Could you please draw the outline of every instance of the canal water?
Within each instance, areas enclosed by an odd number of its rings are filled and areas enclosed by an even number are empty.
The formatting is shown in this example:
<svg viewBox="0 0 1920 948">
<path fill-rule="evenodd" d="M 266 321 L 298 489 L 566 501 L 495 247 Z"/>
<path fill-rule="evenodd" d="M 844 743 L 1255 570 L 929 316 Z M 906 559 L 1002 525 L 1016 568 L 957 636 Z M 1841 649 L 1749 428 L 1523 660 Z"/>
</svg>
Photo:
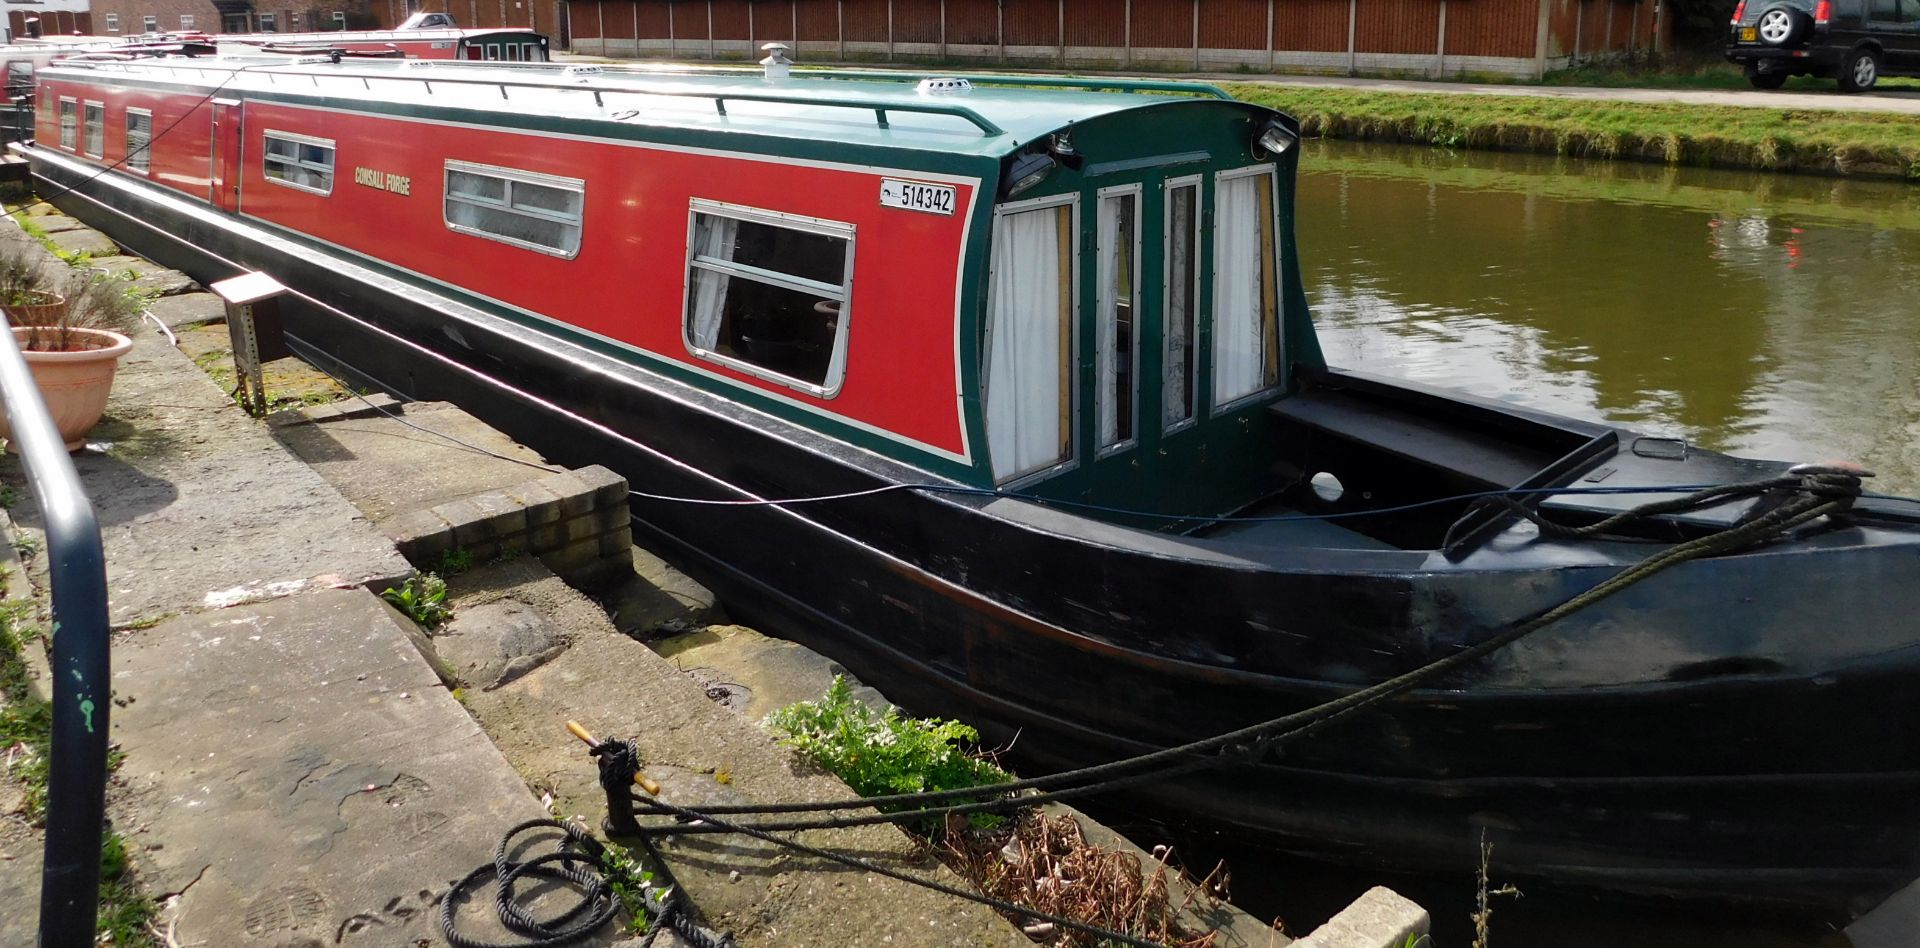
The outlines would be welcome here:
<svg viewBox="0 0 1920 948">
<path fill-rule="evenodd" d="M 1585 418 L 1617 422 L 1715 450 L 1795 460 L 1852 458 L 1878 471 L 1872 490 L 1920 494 L 1920 188 L 1896 182 L 1855 181 L 1339 142 L 1305 143 L 1296 220 L 1306 288 L 1329 364 L 1398 376 Z M 1707 906 L 1623 902 L 1529 886 L 1521 899 L 1495 899 L 1492 944 L 1510 947 L 1796 948 L 1844 944 L 1833 932 L 1845 919 L 1775 915 Z M 1391 885 L 1431 909 L 1441 946 L 1471 944 L 1472 866 L 1453 877 L 1392 877 L 1303 863 L 1203 839 L 1186 841 L 1194 861 L 1225 856 L 1234 870 L 1236 902 L 1261 916 L 1282 916 L 1296 932 L 1308 930 L 1374 883 Z"/>
<path fill-rule="evenodd" d="M 1897 181 L 1861 181 L 1338 142 L 1307 142 L 1299 186 L 1298 233 L 1307 291 L 1328 361 L 1686 439 L 1703 448 L 1793 460 L 1854 459 L 1880 473 L 1869 489 L 1920 494 L 1920 188 Z"/>
</svg>

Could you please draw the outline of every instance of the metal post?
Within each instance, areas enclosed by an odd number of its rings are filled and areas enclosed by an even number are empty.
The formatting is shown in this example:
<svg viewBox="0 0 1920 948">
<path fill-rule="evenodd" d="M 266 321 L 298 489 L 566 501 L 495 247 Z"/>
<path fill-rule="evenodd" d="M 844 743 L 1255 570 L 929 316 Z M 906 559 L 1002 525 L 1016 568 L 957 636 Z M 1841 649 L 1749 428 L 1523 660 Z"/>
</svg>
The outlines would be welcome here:
<svg viewBox="0 0 1920 948">
<path fill-rule="evenodd" d="M 893 62 L 895 54 L 894 25 L 894 7 L 893 0 L 887 0 L 887 57 L 889 62 Z"/>
<path fill-rule="evenodd" d="M 1004 11 L 1006 0 L 996 0 L 997 26 L 997 39 L 999 50 L 999 60 L 1004 65 L 1007 60 L 1007 54 L 1004 27 Z"/>
<path fill-rule="evenodd" d="M 1267 62 L 1268 71 L 1273 72 L 1276 66 L 1276 44 L 1274 40 L 1274 28 L 1276 0 L 1268 0 L 1266 30 L 1265 36 L 1266 40 Z"/>
<path fill-rule="evenodd" d="M 1124 9 L 1125 21 L 1123 31 L 1123 61 L 1126 67 L 1131 68 L 1133 62 L 1132 58 L 1133 48 L 1131 38 L 1132 0 L 1125 0 Z"/>
<path fill-rule="evenodd" d="M 1580 58 L 1582 42 L 1585 0 L 1574 0 L 1576 11 L 1576 17 L 1575 32 L 1572 51 L 1569 64 L 1574 65 L 1578 63 Z"/>
<path fill-rule="evenodd" d="M 1191 13 L 1192 17 L 1191 36 L 1193 51 L 1193 67 L 1197 72 L 1200 68 L 1200 0 L 1193 0 Z"/>
<path fill-rule="evenodd" d="M 45 526 L 54 629 L 51 660 L 52 710 L 46 830 L 39 924 L 39 948 L 82 948 L 95 944 L 101 841 L 104 818 L 110 707 L 110 649 L 103 547 L 96 516 L 11 332 L 0 346 L 0 396 Z"/>
<path fill-rule="evenodd" d="M 1356 46 L 1357 24 L 1357 0 L 1350 0 L 1349 7 L 1349 19 L 1347 35 L 1348 75 L 1354 75 L 1357 71 L 1357 51 Z M 1548 0 L 1542 0 L 1543 5 Z"/>
<path fill-rule="evenodd" d="M 711 60 L 715 58 L 716 53 L 713 24 L 713 11 L 712 0 L 707 0 L 707 54 L 707 58 Z"/>
<path fill-rule="evenodd" d="M 836 16 L 838 53 L 837 60 L 844 63 L 846 59 L 846 43 L 844 23 L 844 0 L 836 0 Z"/>
<path fill-rule="evenodd" d="M 941 0 L 940 5 L 939 37 L 940 47 L 940 57 L 943 62 L 948 59 L 946 0 Z"/>
<path fill-rule="evenodd" d="M 1440 0 L 1438 17 L 1435 74 L 1436 78 L 1444 77 L 1445 72 L 1447 10 L 1447 0 Z"/>
</svg>

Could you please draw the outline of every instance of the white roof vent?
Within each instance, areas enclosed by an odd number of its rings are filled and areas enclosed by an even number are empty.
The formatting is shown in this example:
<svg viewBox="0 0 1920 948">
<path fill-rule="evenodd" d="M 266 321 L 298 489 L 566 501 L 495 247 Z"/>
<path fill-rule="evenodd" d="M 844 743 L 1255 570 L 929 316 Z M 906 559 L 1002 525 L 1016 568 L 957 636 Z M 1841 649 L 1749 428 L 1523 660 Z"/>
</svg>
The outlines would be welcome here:
<svg viewBox="0 0 1920 948">
<path fill-rule="evenodd" d="M 952 77 L 929 77 L 919 81 L 916 88 L 918 93 L 930 95 L 961 95 L 969 93 L 972 87 L 969 79 Z"/>
<path fill-rule="evenodd" d="M 597 75 L 604 73 L 604 68 L 599 65 L 571 65 L 563 68 L 562 75 L 567 77 Z"/>
<path fill-rule="evenodd" d="M 759 63 L 764 67 L 766 79 L 772 81 L 786 80 L 790 76 L 792 61 L 785 55 L 790 48 L 786 44 L 774 42 L 765 44 L 760 48 L 770 54 Z"/>
</svg>

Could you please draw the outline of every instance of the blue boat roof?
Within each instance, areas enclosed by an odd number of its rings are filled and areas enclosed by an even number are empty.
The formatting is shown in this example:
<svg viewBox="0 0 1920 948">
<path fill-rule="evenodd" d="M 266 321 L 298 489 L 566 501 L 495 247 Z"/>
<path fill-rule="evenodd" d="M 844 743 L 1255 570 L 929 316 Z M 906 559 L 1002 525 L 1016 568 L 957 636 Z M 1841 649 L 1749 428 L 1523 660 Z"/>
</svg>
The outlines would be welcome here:
<svg viewBox="0 0 1920 948">
<path fill-rule="evenodd" d="M 950 76 L 885 71 L 801 70 L 784 79 L 768 79 L 759 70 L 679 69 L 593 64 L 347 59 L 335 64 L 320 57 L 223 56 L 102 61 L 62 61 L 49 68 L 113 73 L 283 95 L 350 96 L 361 101 L 488 110 L 516 116 L 534 115 L 729 132 L 997 157 L 1068 125 L 1126 110 L 1160 106 L 1190 98 L 1231 99 L 1217 87 L 1196 83 L 990 75 Z"/>
</svg>

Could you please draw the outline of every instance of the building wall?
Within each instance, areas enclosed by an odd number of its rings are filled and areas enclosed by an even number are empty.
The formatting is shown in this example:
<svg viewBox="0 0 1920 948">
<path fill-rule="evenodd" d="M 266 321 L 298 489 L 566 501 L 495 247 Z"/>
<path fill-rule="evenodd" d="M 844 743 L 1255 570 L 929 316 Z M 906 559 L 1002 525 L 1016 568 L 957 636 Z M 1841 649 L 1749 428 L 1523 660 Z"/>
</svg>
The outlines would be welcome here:
<svg viewBox="0 0 1920 948">
<path fill-rule="evenodd" d="M 388 0 L 310 0 L 301 3 L 290 0 L 263 0 L 252 7 L 251 14 L 224 17 L 210 0 L 92 0 L 92 23 L 96 34 L 106 36 L 129 36 L 146 32 L 145 17 L 154 17 L 156 31 L 192 29 L 208 33 L 247 32 L 260 28 L 259 14 L 272 14 L 277 32 L 301 32 L 336 28 L 333 13 L 346 12 L 348 29 L 381 29 L 398 22 L 389 18 Z M 185 24 L 182 16 L 192 17 L 190 26 Z"/>
<path fill-rule="evenodd" d="M 24 38 L 30 36 L 27 20 L 29 16 L 37 17 L 40 35 L 44 37 L 79 34 L 91 34 L 93 22 L 89 10 L 38 10 L 30 8 L 26 10 L 17 9 L 8 11 L 8 26 L 15 38 Z"/>
<path fill-rule="evenodd" d="M 928 60 L 1036 65 L 1124 68 L 1134 65 L 1202 70 L 1291 68 L 1346 73 L 1392 73 L 1436 76 L 1486 72 L 1532 76 L 1579 61 L 1645 51 L 1671 36 L 1671 22 L 1655 22 L 1658 0 L 554 0 L 571 19 L 571 48 L 585 54 L 757 60 L 761 43 L 788 42 L 799 62 Z"/>
</svg>

